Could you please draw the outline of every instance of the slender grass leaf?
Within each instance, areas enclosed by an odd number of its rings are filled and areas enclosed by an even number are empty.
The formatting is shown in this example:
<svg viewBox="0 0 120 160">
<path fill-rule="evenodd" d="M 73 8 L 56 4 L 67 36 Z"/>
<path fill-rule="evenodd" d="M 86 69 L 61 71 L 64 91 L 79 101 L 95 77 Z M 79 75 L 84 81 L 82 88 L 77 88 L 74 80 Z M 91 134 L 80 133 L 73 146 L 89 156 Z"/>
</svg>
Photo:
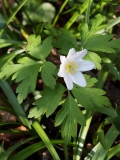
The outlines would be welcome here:
<svg viewBox="0 0 120 160">
<path fill-rule="evenodd" d="M 10 40 L 4 39 L 0 39 L 0 48 L 6 47 L 12 45 L 23 45 L 24 43 L 20 41 Z"/>
<path fill-rule="evenodd" d="M 104 132 L 102 129 L 101 130 L 97 132 L 98 138 L 100 142 L 105 149 L 107 149 L 107 146 L 105 145 L 107 145 L 105 141 Z"/>
<path fill-rule="evenodd" d="M 106 29 L 110 29 L 111 28 L 117 24 L 120 23 L 120 17 L 117 17 L 117 18 L 108 23 L 108 25 Z"/>
<path fill-rule="evenodd" d="M 23 50 L 25 49 L 20 49 L 22 50 L 17 50 L 12 52 L 9 54 L 5 54 L 4 56 L 0 57 L 0 70 L 2 70 L 6 67 L 7 63 L 8 65 L 10 61 L 14 59 L 17 55 L 25 51 Z"/>
<path fill-rule="evenodd" d="M 120 106 L 117 106 L 116 110 L 116 114 L 120 117 Z"/>
<path fill-rule="evenodd" d="M 5 152 L 4 149 L 4 142 L 2 142 L 0 146 L 0 159 Z"/>
<path fill-rule="evenodd" d="M 111 148 L 110 148 L 109 152 L 108 152 L 106 157 L 105 160 L 109 160 L 113 158 L 112 157 L 116 156 L 115 155 L 119 158 L 120 158 L 120 144 L 119 144 L 115 146 Z"/>
<path fill-rule="evenodd" d="M 33 138 L 29 138 L 21 142 L 17 142 L 17 144 L 16 144 L 11 147 L 6 151 L 5 152 L 3 155 L 2 153 L 1 160 L 8 160 L 9 157 L 14 150 L 15 152 L 15 148 L 16 149 L 22 145 L 28 142 L 29 141 L 30 141 L 36 138 L 37 137 L 31 137 Z"/>
<path fill-rule="evenodd" d="M 17 100 L 15 95 L 7 82 L 1 79 L 0 81 L 0 85 L 3 91 L 7 97 L 9 101 L 11 104 L 11 105 L 16 113 L 16 114 L 20 120 L 23 124 L 24 125 L 28 127 L 29 128 L 31 128 L 30 124 L 27 118 L 25 113 L 22 108 L 19 104 Z"/>
<path fill-rule="evenodd" d="M 11 157 L 10 158 L 9 160 L 14 160 L 19 159 L 20 156 L 21 160 L 25 160 L 27 158 L 31 155 L 37 152 L 38 151 L 39 151 L 44 148 L 46 148 L 45 144 L 43 143 L 45 142 L 39 142 L 35 143 L 31 145 L 20 151 Z M 51 140 L 51 143 L 54 144 L 62 144 L 65 143 L 61 140 Z"/>
<path fill-rule="evenodd" d="M 19 124 L 20 126 L 20 123 L 14 122 L 0 122 L 0 126 L 7 125 L 11 124 L 9 125 L 13 124 L 11 125 L 15 124 L 13 125 L 18 125 Z"/>
<path fill-rule="evenodd" d="M 11 134 L 9 133 L 14 134 L 19 134 L 28 135 L 33 133 L 29 131 L 23 131 L 15 129 L 11 130 L 0 130 L 0 133 L 6 133 L 4 134 L 8 133 Z"/>
<path fill-rule="evenodd" d="M 0 106 L 0 110 L 7 111 L 5 112 L 11 113 L 11 114 L 16 116 L 16 114 L 12 108 L 11 108 Z"/>
<path fill-rule="evenodd" d="M 101 145 L 103 144 L 99 143 L 88 153 L 87 157 L 84 158 L 84 160 L 104 160 L 107 154 L 109 149 L 114 142 L 117 137 L 119 134 L 119 132 L 117 132 L 113 124 L 108 131 L 105 136 L 105 143 L 107 144 L 107 148 L 106 149 Z"/>
<path fill-rule="evenodd" d="M 116 79 L 120 80 L 120 73 L 117 69 L 109 58 L 103 58 L 103 62 L 105 63 L 107 67 L 115 77 Z"/>
<path fill-rule="evenodd" d="M 44 143 L 48 149 L 52 156 L 54 160 L 60 160 L 60 159 L 57 152 L 56 151 L 53 145 L 48 137 L 43 129 L 39 123 L 40 122 L 34 121 L 34 123 L 32 124 L 34 128 Z"/>
</svg>

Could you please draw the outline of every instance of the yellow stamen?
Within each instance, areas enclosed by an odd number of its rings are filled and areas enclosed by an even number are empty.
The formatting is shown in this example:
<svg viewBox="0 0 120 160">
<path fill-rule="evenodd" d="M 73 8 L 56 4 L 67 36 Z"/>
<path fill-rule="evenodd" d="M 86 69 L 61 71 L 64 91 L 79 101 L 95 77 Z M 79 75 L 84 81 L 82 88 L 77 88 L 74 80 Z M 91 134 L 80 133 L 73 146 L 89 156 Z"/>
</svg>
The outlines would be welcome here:
<svg viewBox="0 0 120 160">
<path fill-rule="evenodd" d="M 75 70 L 79 67 L 78 66 L 75 62 L 70 62 L 66 64 L 65 67 L 66 71 L 70 74 L 74 73 L 74 72 L 78 70 Z"/>
</svg>

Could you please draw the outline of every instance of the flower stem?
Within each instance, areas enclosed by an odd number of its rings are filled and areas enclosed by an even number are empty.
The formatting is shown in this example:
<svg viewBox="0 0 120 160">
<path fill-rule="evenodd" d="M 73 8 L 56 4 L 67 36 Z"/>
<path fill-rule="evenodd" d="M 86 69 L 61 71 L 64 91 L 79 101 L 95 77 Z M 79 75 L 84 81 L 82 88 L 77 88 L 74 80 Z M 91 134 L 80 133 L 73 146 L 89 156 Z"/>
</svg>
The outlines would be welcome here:
<svg viewBox="0 0 120 160">
<path fill-rule="evenodd" d="M 77 151 L 76 160 L 80 160 L 81 158 L 84 145 L 86 138 L 89 128 L 92 118 L 92 111 L 88 110 L 87 110 L 85 115 L 86 119 L 86 126 L 82 127 L 81 127 L 78 137 L 77 147 Z"/>
<path fill-rule="evenodd" d="M 6 27 L 11 21 L 22 7 L 25 3 L 27 0 L 23 0 L 20 4 L 11 15 L 8 19 L 5 25 L 4 26 L 0 31 L 0 37 L 4 31 Z"/>
<path fill-rule="evenodd" d="M 65 0 L 60 9 L 54 20 L 53 25 L 54 27 L 58 19 L 64 8 L 68 2 L 68 0 Z"/>
<path fill-rule="evenodd" d="M 60 160 L 60 159 L 55 149 L 50 140 L 46 134 L 41 126 L 38 122 L 37 120 L 35 121 L 34 121 L 32 125 L 42 140 L 48 149 L 52 156 L 54 160 Z"/>
<path fill-rule="evenodd" d="M 75 22 L 79 15 L 80 15 L 85 11 L 88 6 L 89 0 L 86 0 L 83 4 L 78 11 L 76 11 L 66 24 L 65 27 L 67 29 L 69 29 L 71 25 Z M 93 0 L 90 0 L 91 3 Z"/>
</svg>

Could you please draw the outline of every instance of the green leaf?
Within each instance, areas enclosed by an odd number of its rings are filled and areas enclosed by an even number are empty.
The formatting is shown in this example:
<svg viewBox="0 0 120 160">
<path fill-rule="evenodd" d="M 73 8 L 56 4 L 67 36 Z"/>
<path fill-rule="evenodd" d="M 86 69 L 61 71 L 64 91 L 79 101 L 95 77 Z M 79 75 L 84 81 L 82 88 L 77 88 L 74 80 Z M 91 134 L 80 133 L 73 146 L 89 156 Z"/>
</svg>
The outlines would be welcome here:
<svg viewBox="0 0 120 160">
<path fill-rule="evenodd" d="M 37 78 L 38 74 L 41 64 L 28 58 L 29 57 L 25 57 L 23 63 L 19 64 L 15 64 L 7 65 L 4 69 L 0 74 L 0 78 L 4 78 L 3 77 L 7 78 L 12 75 L 13 75 L 12 78 L 13 80 L 16 79 L 16 82 L 21 82 L 18 86 L 16 90 L 16 91 L 18 94 L 18 100 L 20 104 L 26 97 L 27 97 L 28 93 L 34 92 L 36 85 Z M 24 62 L 25 60 L 25 64 Z M 22 60 L 21 61 L 22 63 Z"/>
<path fill-rule="evenodd" d="M 24 43 L 20 41 L 11 40 L 5 39 L 0 39 L 0 48 L 6 47 L 12 45 L 23 45 Z"/>
<path fill-rule="evenodd" d="M 46 115 L 47 117 L 51 115 L 56 109 L 58 105 L 61 100 L 62 96 L 65 91 L 65 86 L 64 88 L 61 84 L 57 84 L 55 89 L 53 90 L 49 89 L 51 88 L 45 87 L 45 89 L 41 92 L 42 96 L 40 99 L 36 100 L 34 104 L 35 104 L 35 107 L 31 109 L 28 117 L 31 118 L 33 117 L 36 118 L 40 117 L 43 113 L 45 113 L 46 110 Z"/>
<path fill-rule="evenodd" d="M 117 68 L 116 68 L 112 62 L 109 58 L 106 57 L 102 59 L 104 63 L 105 63 L 107 67 L 115 77 L 116 79 L 120 80 L 120 73 Z"/>
<path fill-rule="evenodd" d="M 108 26 L 106 25 L 102 25 L 100 24 L 104 21 L 104 17 L 99 14 L 94 17 L 96 18 L 91 19 L 91 26 L 89 30 L 88 25 L 87 23 L 82 23 L 80 26 L 79 31 L 80 29 L 80 33 L 82 44 L 83 47 L 85 45 L 83 44 L 87 42 L 85 41 L 89 41 L 87 40 L 92 37 L 94 35 L 99 31 L 101 31 L 101 30 L 106 28 Z"/>
<path fill-rule="evenodd" d="M 41 76 L 43 81 L 46 85 L 47 86 L 51 88 L 52 89 L 54 89 L 56 84 L 56 81 L 54 77 L 55 76 L 57 75 L 57 69 L 55 65 L 53 63 L 49 62 L 44 62 L 41 70 Z"/>
<path fill-rule="evenodd" d="M 2 154 L 1 158 L 0 156 L 1 160 L 8 160 L 12 152 L 16 150 L 14 149 L 16 149 L 20 146 L 26 143 L 31 140 L 35 139 L 37 137 L 34 137 L 26 139 L 21 142 L 18 142 L 7 150 L 7 151 L 4 152 L 4 154 Z"/>
<path fill-rule="evenodd" d="M 87 85 L 86 86 L 87 88 L 90 87 L 94 86 L 95 84 L 98 80 L 96 78 L 92 78 L 88 75 L 87 74 L 83 74 L 86 80 Z"/>
<path fill-rule="evenodd" d="M 77 51 L 78 47 L 77 42 L 75 38 L 72 33 L 67 30 L 66 30 L 62 28 L 61 27 L 60 31 L 55 40 L 53 43 L 53 46 L 57 48 L 59 48 L 59 52 L 62 54 L 67 55 L 69 50 L 72 48 L 75 48 Z"/>
<path fill-rule="evenodd" d="M 81 40 L 84 44 L 86 40 L 89 32 L 89 29 L 87 23 L 82 23 L 80 26 L 80 32 Z"/>
<path fill-rule="evenodd" d="M 46 148 L 46 146 L 43 141 L 42 141 L 35 143 L 31 145 L 30 145 L 27 147 L 21 150 L 17 153 L 11 157 L 10 158 L 9 160 L 14 160 L 19 159 L 20 156 L 21 158 L 21 160 L 25 160 L 27 158 L 31 155 L 38 151 L 43 150 L 41 149 Z M 52 144 L 56 145 L 59 144 L 63 144 L 63 141 L 61 140 L 51 140 Z"/>
<path fill-rule="evenodd" d="M 95 108 L 99 108 L 100 111 L 100 108 L 107 106 L 110 106 L 111 105 L 109 99 L 106 97 L 102 95 L 105 95 L 106 92 L 101 89 L 95 88 L 87 88 L 77 87 L 79 88 L 74 88 L 72 91 L 73 95 L 74 95 L 78 102 L 79 103 L 84 107 L 88 109 L 95 110 L 97 109 Z"/>
<path fill-rule="evenodd" d="M 91 61 L 95 64 L 95 69 L 101 70 L 101 66 L 100 62 L 101 64 L 101 59 L 96 53 L 92 52 L 88 52 L 84 58 L 85 59 Z"/>
<path fill-rule="evenodd" d="M 40 52 L 40 56 L 41 60 L 44 60 L 50 53 L 53 47 L 51 43 L 52 41 L 53 36 L 52 38 L 52 36 L 47 38 L 46 38 L 43 42 L 39 52 Z"/>
<path fill-rule="evenodd" d="M 82 44 L 82 47 L 91 51 L 97 51 L 109 53 L 113 53 L 117 52 L 113 49 L 115 48 L 119 48 L 119 46 L 120 40 L 111 40 L 110 42 L 110 39 L 114 36 L 110 34 L 111 35 L 102 35 L 101 32 L 103 33 L 107 27 L 107 25 L 102 25 L 100 24 L 104 21 L 104 17 L 103 17 L 99 14 L 97 15 L 96 15 L 94 19 L 91 20 L 91 25 L 90 29 L 88 29 L 88 25 L 85 23 L 81 24 L 80 28 L 80 32 Z M 100 66 L 96 66 L 96 68 L 100 68 Z"/>
<path fill-rule="evenodd" d="M 87 40 L 85 44 L 84 43 L 84 48 L 88 50 L 95 51 L 99 51 L 109 53 L 115 53 L 116 51 L 110 46 L 109 41 L 113 36 L 114 35 L 95 35 L 93 36 Z"/>
<path fill-rule="evenodd" d="M 55 121 L 55 126 L 57 126 L 61 124 L 62 125 L 61 132 L 66 144 L 70 144 L 69 143 L 71 139 L 71 135 L 73 137 L 75 137 L 76 133 L 76 122 L 83 126 L 85 126 L 86 123 L 85 118 L 75 101 L 73 97 L 69 93 L 67 98 L 62 107 L 57 114 L 55 119 L 56 123 Z"/>
<path fill-rule="evenodd" d="M 113 144 L 115 140 L 119 134 L 119 132 L 117 132 L 113 124 L 107 132 L 105 136 L 105 141 L 107 145 L 107 149 L 103 148 L 102 144 L 100 143 L 99 143 L 88 153 L 87 157 L 85 157 L 86 160 L 90 159 L 91 160 L 105 160 L 106 154 L 107 156 L 108 151 Z"/>
<path fill-rule="evenodd" d="M 2 142 L 0 146 L 0 159 L 5 152 L 4 149 L 4 142 Z"/>
<path fill-rule="evenodd" d="M 28 46 L 27 44 L 26 49 L 29 53 L 31 55 L 36 58 L 41 59 L 43 62 L 44 60 L 50 53 L 52 49 L 52 43 L 51 45 L 52 39 L 53 37 L 51 36 L 47 38 L 43 41 L 42 46 L 41 44 L 41 37 L 39 36 L 36 37 L 35 35 L 30 35 L 28 39 Z"/>
<path fill-rule="evenodd" d="M 40 59 L 41 58 L 40 55 L 41 39 L 41 37 L 39 36 L 36 37 L 33 33 L 33 35 L 30 35 L 27 40 L 28 41 L 28 45 L 26 46 L 26 50 L 27 50 L 29 54 L 36 58 Z"/>
<path fill-rule="evenodd" d="M 11 88 L 7 82 L 1 79 L 0 81 L 0 85 L 3 91 L 11 104 L 11 105 L 13 109 L 17 115 L 18 119 L 22 122 L 22 124 L 28 127 L 29 128 L 31 128 L 30 124 L 22 107 L 22 106 L 19 105 L 15 95 Z"/>
<path fill-rule="evenodd" d="M 120 43 L 120 39 L 114 39 L 116 40 L 109 41 L 108 45 L 113 48 L 118 48 L 119 50 L 120 46 L 119 47 Z"/>
<path fill-rule="evenodd" d="M 6 54 L 1 57 L 0 58 L 0 70 L 3 70 L 6 66 L 6 65 L 10 63 L 10 61 L 12 61 L 16 56 L 24 51 L 24 49 L 20 49 L 22 50 L 17 50 L 10 53 L 11 54 Z"/>
<path fill-rule="evenodd" d="M 105 145 L 107 145 L 105 141 L 104 131 L 101 129 L 101 130 L 97 132 L 98 138 L 100 142 L 105 149 L 107 149 L 107 146 Z"/>
</svg>

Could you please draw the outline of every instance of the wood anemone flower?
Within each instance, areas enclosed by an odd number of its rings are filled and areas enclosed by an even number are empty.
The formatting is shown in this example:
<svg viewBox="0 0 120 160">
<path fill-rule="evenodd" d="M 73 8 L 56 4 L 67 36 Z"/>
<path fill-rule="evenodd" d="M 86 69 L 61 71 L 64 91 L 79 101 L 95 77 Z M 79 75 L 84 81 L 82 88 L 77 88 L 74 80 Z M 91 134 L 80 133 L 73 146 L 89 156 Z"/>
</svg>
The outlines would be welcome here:
<svg viewBox="0 0 120 160">
<path fill-rule="evenodd" d="M 82 87 L 85 87 L 86 85 L 86 81 L 82 73 L 81 72 L 92 70 L 94 67 L 94 63 L 90 61 L 81 59 L 87 54 L 87 50 L 85 49 L 81 51 L 77 52 L 76 52 L 74 48 L 71 48 L 68 53 L 67 57 L 63 56 L 60 56 L 61 63 L 59 73 L 58 71 L 58 76 L 61 77 L 63 77 L 66 84 L 68 90 L 72 90 L 73 88 L 73 82 L 78 85 Z"/>
</svg>

